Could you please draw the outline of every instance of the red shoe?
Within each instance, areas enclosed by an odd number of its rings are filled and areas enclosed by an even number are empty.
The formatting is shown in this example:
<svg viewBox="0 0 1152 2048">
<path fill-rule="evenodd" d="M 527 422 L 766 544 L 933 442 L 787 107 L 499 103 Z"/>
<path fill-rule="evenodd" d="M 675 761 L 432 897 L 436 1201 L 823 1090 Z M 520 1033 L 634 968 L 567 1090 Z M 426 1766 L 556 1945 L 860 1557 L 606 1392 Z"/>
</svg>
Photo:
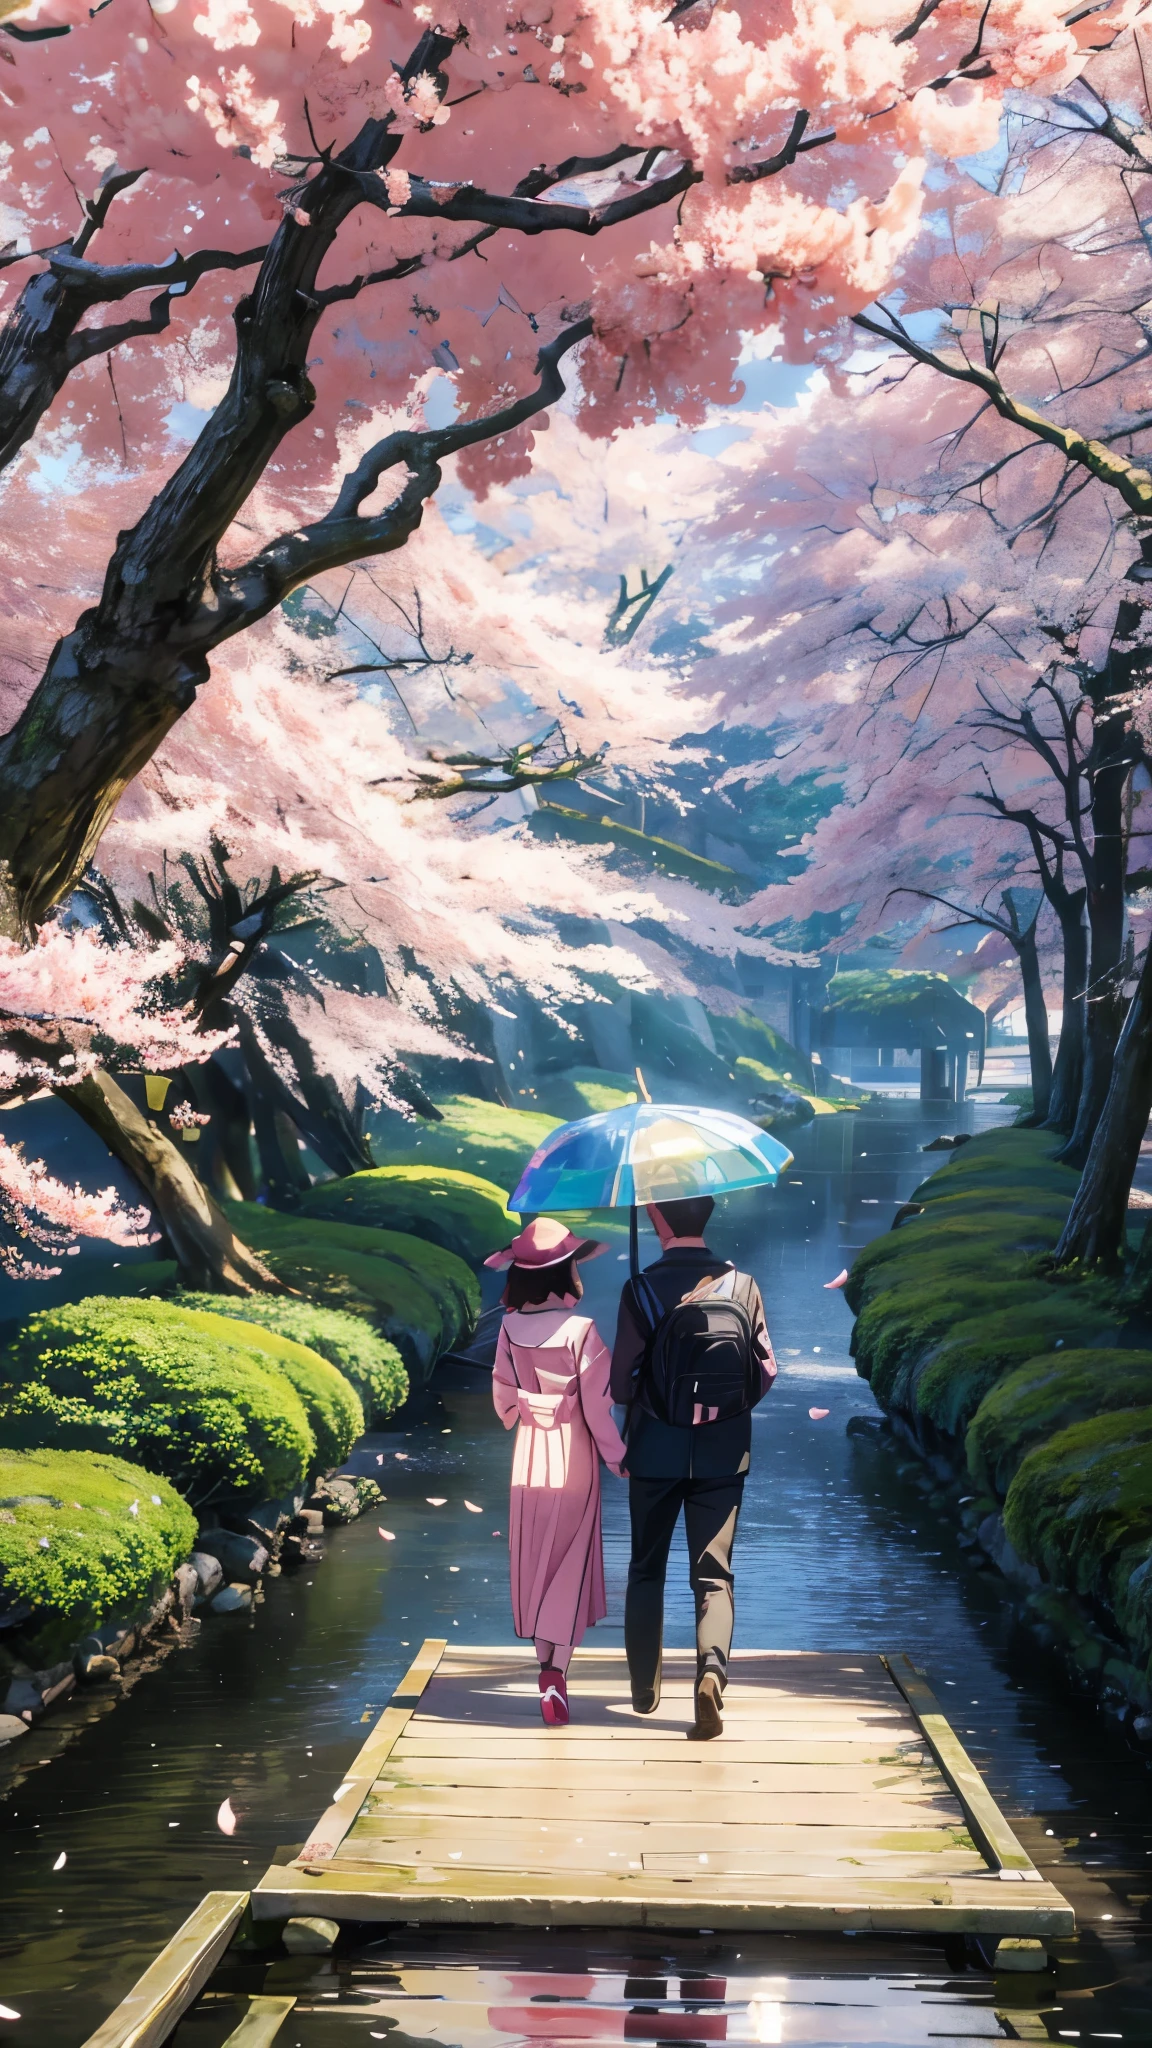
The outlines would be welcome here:
<svg viewBox="0 0 1152 2048">
<path fill-rule="evenodd" d="M 565 1675 L 554 1667 L 545 1665 L 540 1670 L 538 1679 L 542 1717 L 547 1726 L 564 1726 L 569 1724 L 569 1709 Z"/>
</svg>

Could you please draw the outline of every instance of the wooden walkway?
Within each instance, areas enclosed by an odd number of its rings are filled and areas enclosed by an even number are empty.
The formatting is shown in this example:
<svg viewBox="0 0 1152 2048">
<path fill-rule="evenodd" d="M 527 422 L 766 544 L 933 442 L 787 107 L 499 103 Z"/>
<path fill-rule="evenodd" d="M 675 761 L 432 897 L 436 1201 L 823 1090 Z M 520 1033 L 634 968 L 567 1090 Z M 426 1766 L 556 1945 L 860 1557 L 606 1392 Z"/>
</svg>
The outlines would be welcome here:
<svg viewBox="0 0 1152 2048">
<path fill-rule="evenodd" d="M 427 1641 L 299 1856 L 266 1872 L 250 1903 L 259 1920 L 318 1914 L 339 1920 L 489 1924 L 923 1931 L 1046 1937 L 1074 1932 L 1073 1910 L 1030 1863 L 924 1682 L 906 1657 L 736 1652 L 725 1704 L 725 1733 L 711 1744 L 689 1742 L 694 1653 L 665 1653 L 664 1701 L 652 1718 L 633 1714 L 622 1652 L 577 1651 L 569 1678 L 573 1723 L 551 1731 L 540 1722 L 534 1659 L 524 1650 L 458 1647 Z"/>
</svg>

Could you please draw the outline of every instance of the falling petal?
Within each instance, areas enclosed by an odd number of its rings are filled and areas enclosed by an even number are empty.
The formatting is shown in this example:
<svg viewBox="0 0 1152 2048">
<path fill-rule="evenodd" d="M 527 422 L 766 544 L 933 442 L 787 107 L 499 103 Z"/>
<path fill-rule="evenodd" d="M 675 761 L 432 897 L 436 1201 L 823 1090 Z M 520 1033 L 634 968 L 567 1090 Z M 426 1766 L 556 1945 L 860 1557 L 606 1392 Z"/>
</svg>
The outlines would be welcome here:
<svg viewBox="0 0 1152 2048">
<path fill-rule="evenodd" d="M 409 1454 L 397 1452 L 394 1455 L 398 1461 L 408 1461 Z"/>
<path fill-rule="evenodd" d="M 446 1504 L 446 1497 L 426 1497 L 427 1503 L 437 1508 Z"/>
<path fill-rule="evenodd" d="M 154 1494 L 150 1496 L 152 1504 L 159 1506 L 162 1504 L 160 1496 Z"/>
<path fill-rule="evenodd" d="M 0 2004 L 0 2019 L 11 2021 L 19 2020 L 21 2016 L 19 2012 L 12 2008 L 4 2004 Z M 375 2038 L 384 2038 L 382 2035 Z"/>
<path fill-rule="evenodd" d="M 383 1461 L 383 1454 L 376 1454 L 376 1461 L 378 1465 L 382 1465 Z"/>
<path fill-rule="evenodd" d="M 218 1809 L 216 1817 L 216 1823 L 219 1830 L 228 1836 L 233 1835 L 237 1826 L 238 1818 L 230 1803 L 230 1798 L 226 1797 Z"/>
<path fill-rule="evenodd" d="M 134 1500 L 129 1506 L 128 1511 L 133 1517 L 138 1517 L 139 1511 L 139 1505 L 138 1500 Z"/>
<path fill-rule="evenodd" d="M 474 1513 L 480 1513 L 484 1510 L 479 1506 L 466 1499 L 465 1498 L 464 1504 L 467 1510 Z"/>
<path fill-rule="evenodd" d="M 352 1787 L 353 1781 L 345 1781 L 337 1790 L 333 1796 L 334 1802 L 340 1800 Z"/>
<path fill-rule="evenodd" d="M 824 1284 L 824 1291 L 841 1289 L 846 1283 L 849 1276 L 848 1269 L 844 1268 L 832 1281 Z"/>
<path fill-rule="evenodd" d="M 46 1537 L 41 1537 L 38 1541 L 38 1546 L 44 1549 L 48 1549 L 50 1546 L 50 1539 Z"/>
<path fill-rule="evenodd" d="M 461 1860 L 462 1856 L 462 1852 L 456 1851 L 458 1852 L 448 1852 L 449 1856 L 449 1860 Z"/>
<path fill-rule="evenodd" d="M 449 1567 L 450 1572 L 457 1573 L 461 1570 L 457 1565 Z"/>
<path fill-rule="evenodd" d="M 65 1867 L 67 1860 L 66 1852 L 61 1851 L 53 1865 L 53 1871 L 60 1871 Z"/>
<path fill-rule="evenodd" d="M 381 1538 L 386 1541 L 392 1541 L 396 1540 L 395 1533 L 387 1530 L 378 1524 L 378 1533 Z"/>
<path fill-rule="evenodd" d="M 812 1420 L 818 1420 L 825 1419 L 830 1412 L 827 1408 L 820 1408 L 814 1407 L 809 1409 L 809 1415 Z"/>
</svg>

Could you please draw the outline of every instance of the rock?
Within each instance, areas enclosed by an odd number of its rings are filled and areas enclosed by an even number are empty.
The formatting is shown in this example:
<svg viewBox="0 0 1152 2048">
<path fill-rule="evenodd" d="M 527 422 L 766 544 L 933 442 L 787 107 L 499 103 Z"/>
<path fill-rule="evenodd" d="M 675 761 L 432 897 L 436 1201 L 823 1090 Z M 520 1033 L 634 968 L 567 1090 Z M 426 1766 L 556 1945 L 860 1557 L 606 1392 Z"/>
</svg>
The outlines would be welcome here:
<svg viewBox="0 0 1152 2048">
<path fill-rule="evenodd" d="M 258 1578 L 269 1563 L 269 1553 L 266 1547 L 253 1536 L 221 1528 L 217 1528 L 202 1533 L 202 1542 L 207 1553 L 219 1561 L 225 1579 L 232 1582 Z"/>
<path fill-rule="evenodd" d="M 323 1521 L 326 1526 L 341 1526 L 357 1519 L 363 1509 L 355 1481 L 343 1478 L 336 1478 L 328 1483 L 328 1489 L 323 1508 Z"/>
<path fill-rule="evenodd" d="M 191 1616 L 194 1603 L 200 1591 L 200 1582 L 198 1570 L 190 1561 L 177 1567 L 172 1583 L 176 1605 L 181 1619 L 185 1621 Z"/>
<path fill-rule="evenodd" d="M 1132 1721 L 1132 1731 L 1141 1742 L 1152 1742 L 1152 1717 L 1147 1714 L 1137 1714 Z"/>
<path fill-rule="evenodd" d="M 995 1951 L 993 1966 L 996 1972 L 1026 1973 L 1044 1971 L 1048 1965 L 1048 1958 L 1042 1942 L 1035 1939 L 1009 1937 L 1000 1939 Z"/>
<path fill-rule="evenodd" d="M 74 1659 L 74 1670 L 76 1678 L 82 1683 L 104 1683 L 119 1675 L 120 1667 L 118 1659 L 112 1655 L 100 1652 L 83 1655 L 78 1651 Z"/>
<path fill-rule="evenodd" d="M 0 1744 L 8 1743 L 29 1732 L 29 1724 L 18 1716 L 10 1713 L 0 1712 Z"/>
<path fill-rule="evenodd" d="M 306 1508 L 300 1511 L 296 1518 L 297 1529 L 290 1533 L 315 1536 L 321 1535 L 324 1527 L 324 1517 L 321 1509 Z"/>
<path fill-rule="evenodd" d="M 896 1229 L 903 1224 L 920 1216 L 924 1213 L 924 1205 L 910 1201 L 901 1205 L 897 1210 L 893 1219 L 892 1228 Z"/>
<path fill-rule="evenodd" d="M 202 1550 L 194 1550 L 187 1561 L 196 1574 L 199 1598 L 208 1599 L 221 1586 L 224 1576 L 222 1566 L 217 1557 Z"/>
<path fill-rule="evenodd" d="M 282 1936 L 284 1946 L 290 1954 L 310 1955 L 327 1953 L 331 1951 L 339 1937 L 339 1924 L 331 1919 L 318 1917 L 300 1917 L 289 1919 L 285 1924 Z"/>
<path fill-rule="evenodd" d="M 251 1584 L 229 1583 L 216 1593 L 211 1602 L 212 1611 L 219 1614 L 246 1611 L 252 1608 L 254 1600 L 254 1591 Z"/>
</svg>

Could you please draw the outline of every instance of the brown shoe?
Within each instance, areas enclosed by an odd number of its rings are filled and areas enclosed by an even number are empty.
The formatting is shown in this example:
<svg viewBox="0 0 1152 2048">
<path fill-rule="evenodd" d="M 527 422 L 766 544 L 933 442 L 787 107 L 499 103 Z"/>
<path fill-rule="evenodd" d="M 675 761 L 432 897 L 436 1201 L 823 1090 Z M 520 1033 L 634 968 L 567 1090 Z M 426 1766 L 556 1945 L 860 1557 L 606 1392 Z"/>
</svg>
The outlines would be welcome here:
<svg viewBox="0 0 1152 2048">
<path fill-rule="evenodd" d="M 723 1733 L 722 1706 L 722 1691 L 719 1678 L 714 1671 L 705 1671 L 697 1682 L 695 1690 L 695 1723 L 689 1738 L 700 1741 L 713 1739 Z"/>
</svg>

